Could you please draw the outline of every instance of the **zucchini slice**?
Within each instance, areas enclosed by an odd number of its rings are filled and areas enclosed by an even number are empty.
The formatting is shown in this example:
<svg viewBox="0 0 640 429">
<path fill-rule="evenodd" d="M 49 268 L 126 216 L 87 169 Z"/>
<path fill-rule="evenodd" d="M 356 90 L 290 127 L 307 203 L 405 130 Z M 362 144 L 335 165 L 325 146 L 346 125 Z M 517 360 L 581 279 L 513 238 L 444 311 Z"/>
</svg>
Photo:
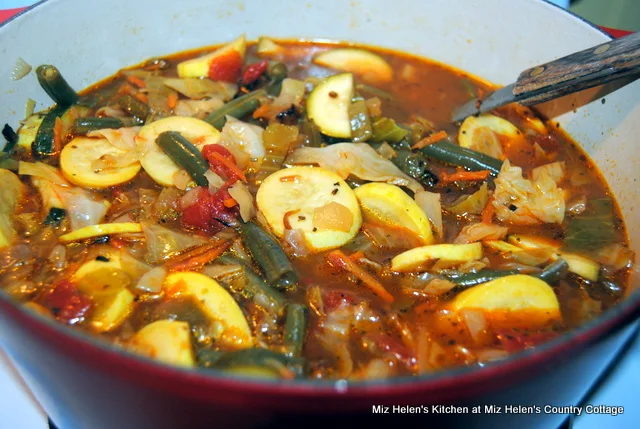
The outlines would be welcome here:
<svg viewBox="0 0 640 429">
<path fill-rule="evenodd" d="M 455 262 L 475 261 L 481 259 L 483 255 L 482 244 L 479 242 L 466 244 L 437 244 L 415 248 L 402 253 L 393 258 L 391 262 L 391 268 L 393 271 L 404 272 L 419 269 L 422 264 L 431 259 L 438 259 L 446 261 Z"/>
<path fill-rule="evenodd" d="M 344 73 L 328 77 L 315 87 L 307 99 L 307 115 L 316 125 L 322 133 L 332 137 L 349 139 L 351 136 L 351 125 L 349 115 L 349 107 L 354 96 L 354 81 L 353 74 L 349 73 Z"/>
<path fill-rule="evenodd" d="M 338 49 L 332 49 L 319 54 L 314 59 L 314 63 L 323 66 L 346 72 L 350 72 L 361 76 L 366 81 L 373 83 L 384 82 L 390 82 L 393 78 L 393 69 L 383 58 L 376 54 L 367 50 L 355 48 L 340 48 Z"/>
<path fill-rule="evenodd" d="M 244 58 L 246 47 L 246 37 L 243 35 L 224 46 L 209 54 L 182 62 L 177 65 L 178 76 L 181 78 L 195 77 L 196 78 L 208 76 L 212 63 L 213 63 L 229 54 L 232 51 L 236 51 L 242 60 Z"/>
<path fill-rule="evenodd" d="M 132 348 L 139 353 L 165 363 L 188 367 L 194 366 L 195 360 L 191 342 L 191 333 L 189 323 L 172 320 L 159 320 L 147 325 L 135 334 L 131 341 Z"/>
</svg>

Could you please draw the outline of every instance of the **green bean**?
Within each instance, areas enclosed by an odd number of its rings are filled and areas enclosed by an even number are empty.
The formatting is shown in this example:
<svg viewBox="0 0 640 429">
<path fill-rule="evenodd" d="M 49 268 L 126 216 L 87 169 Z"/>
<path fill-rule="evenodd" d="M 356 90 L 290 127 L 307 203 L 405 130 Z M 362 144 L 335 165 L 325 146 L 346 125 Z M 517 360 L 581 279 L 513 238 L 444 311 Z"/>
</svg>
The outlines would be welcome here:
<svg viewBox="0 0 640 429">
<path fill-rule="evenodd" d="M 116 129 L 124 127 L 129 127 L 134 125 L 134 122 L 132 118 L 95 117 L 85 117 L 83 118 L 77 118 L 74 123 L 73 129 L 76 134 L 86 134 L 92 131 L 103 129 Z"/>
<path fill-rule="evenodd" d="M 370 139 L 373 133 L 372 128 L 371 119 L 364 100 L 355 100 L 349 106 L 349 114 L 351 129 L 351 140 L 354 142 L 364 142 Z"/>
<path fill-rule="evenodd" d="M 371 140 L 375 142 L 381 142 L 386 141 L 390 143 L 397 143 L 404 139 L 408 133 L 407 130 L 397 125 L 394 120 L 387 118 L 380 118 L 372 123 L 372 130 L 373 134 Z"/>
<path fill-rule="evenodd" d="M 156 139 L 156 143 L 179 167 L 184 168 L 198 186 L 208 186 L 209 184 L 205 174 L 209 168 L 209 164 L 203 157 L 199 150 L 188 140 L 179 133 L 175 131 L 167 131 L 160 134 Z"/>
<path fill-rule="evenodd" d="M 56 225 L 65 217 L 66 213 L 64 209 L 60 208 L 52 207 L 44 221 L 44 225 Z"/>
<path fill-rule="evenodd" d="M 217 361 L 226 353 L 218 350 L 208 349 L 201 349 L 196 352 L 196 359 L 198 366 L 206 368 L 210 368 L 214 366 Z"/>
<path fill-rule="evenodd" d="M 52 65 L 40 65 L 36 70 L 36 76 L 41 86 L 58 106 L 69 106 L 77 101 L 79 96 L 76 92 L 67 82 L 56 67 Z"/>
<path fill-rule="evenodd" d="M 277 289 L 283 290 L 294 289 L 299 281 L 291 263 L 288 259 L 286 254 L 282 248 L 272 236 L 263 230 L 256 224 L 251 222 L 242 225 L 242 235 L 244 243 L 258 265 L 262 270 L 268 283 Z"/>
<path fill-rule="evenodd" d="M 288 355 L 295 357 L 300 357 L 304 345 L 307 327 L 308 313 L 308 309 L 303 304 L 291 304 L 287 307 L 284 336 L 284 343 L 289 351 Z"/>
<path fill-rule="evenodd" d="M 404 147 L 396 147 L 396 156 L 390 159 L 400 170 L 424 184 L 430 186 L 434 186 L 438 181 L 438 177 L 428 169 L 428 162 L 424 154 L 420 152 L 412 152 L 408 146 Z"/>
<path fill-rule="evenodd" d="M 2 151 L 3 152 L 8 153 L 12 151 L 18 141 L 19 138 L 17 134 L 9 124 L 5 124 L 2 130 L 2 134 L 6 141 L 6 143 Z"/>
<path fill-rule="evenodd" d="M 34 157 L 40 159 L 56 155 L 58 154 L 60 148 L 55 147 L 54 136 L 54 129 L 57 119 L 61 117 L 68 109 L 68 106 L 64 106 L 58 105 L 47 112 L 39 127 L 34 141 L 32 145 L 32 153 Z"/>
<path fill-rule="evenodd" d="M 277 62 L 277 63 L 270 64 L 267 70 L 267 74 L 271 80 L 266 86 L 266 90 L 269 95 L 276 96 L 280 93 L 282 85 L 282 81 L 288 76 L 288 71 L 287 66 L 282 63 Z"/>
<path fill-rule="evenodd" d="M 474 171 L 485 170 L 489 170 L 495 177 L 500 171 L 503 162 L 499 160 L 484 154 L 446 141 L 440 141 L 423 147 L 420 151 L 426 156 L 431 157 L 443 162 L 464 167 Z"/>
<path fill-rule="evenodd" d="M 321 147 L 322 143 L 322 137 L 320 132 L 318 128 L 312 120 L 307 118 L 302 121 L 301 126 L 301 131 L 307 138 L 309 147 Z"/>
<path fill-rule="evenodd" d="M 260 306 L 266 306 L 265 310 L 273 312 L 279 316 L 283 314 L 287 305 L 287 298 L 264 281 L 253 269 L 250 265 L 236 257 L 229 255 L 222 255 L 216 261 L 220 263 L 230 265 L 241 265 L 244 269 L 245 285 L 241 295 L 247 299 L 252 299 Z"/>
<path fill-rule="evenodd" d="M 118 101 L 118 105 L 133 117 L 138 119 L 143 122 L 145 121 L 149 114 L 150 110 L 147 104 L 143 102 L 128 94 L 121 97 Z"/>
<path fill-rule="evenodd" d="M 211 368 L 226 370 L 240 370 L 235 372 L 242 372 L 243 368 L 250 372 L 252 368 L 257 368 L 269 371 L 278 377 L 288 373 L 296 376 L 300 376 L 304 374 L 305 360 L 298 358 L 294 358 L 263 348 L 251 348 L 225 353 L 212 362 Z"/>
<path fill-rule="evenodd" d="M 534 276 L 550 284 L 555 284 L 560 280 L 567 274 L 569 266 L 567 262 L 563 258 L 559 258 L 545 267 L 542 272 L 535 274 Z"/>
<path fill-rule="evenodd" d="M 456 276 L 448 276 L 449 280 L 457 285 L 457 286 L 465 288 L 474 286 L 502 277 L 518 274 L 519 270 L 499 270 L 483 269 L 474 273 L 467 273 Z"/>
<path fill-rule="evenodd" d="M 206 117 L 205 121 L 209 123 L 219 130 L 222 130 L 226 122 L 226 116 L 228 115 L 237 118 L 241 118 L 251 113 L 260 106 L 260 98 L 264 97 L 268 94 L 265 89 L 260 89 L 239 97 L 227 103 L 223 106 Z"/>
</svg>

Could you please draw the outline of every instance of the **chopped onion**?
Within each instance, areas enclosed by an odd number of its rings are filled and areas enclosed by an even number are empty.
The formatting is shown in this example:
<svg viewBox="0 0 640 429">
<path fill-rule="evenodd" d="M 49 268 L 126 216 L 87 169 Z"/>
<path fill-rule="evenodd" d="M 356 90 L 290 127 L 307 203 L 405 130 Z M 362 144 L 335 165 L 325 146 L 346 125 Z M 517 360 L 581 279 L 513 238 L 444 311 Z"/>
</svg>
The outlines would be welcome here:
<svg viewBox="0 0 640 429">
<path fill-rule="evenodd" d="M 197 236 L 177 232 L 161 226 L 153 224 L 143 224 L 143 230 L 146 241 L 146 250 L 145 259 L 148 263 L 155 264 L 167 259 L 173 254 L 194 246 L 201 245 L 207 241 Z"/>
<path fill-rule="evenodd" d="M 31 162 L 19 161 L 18 174 L 21 175 L 25 175 L 43 178 L 55 184 L 63 186 L 69 186 L 71 185 L 62 174 L 59 169 L 50 165 L 41 162 L 29 163 Z"/>
<path fill-rule="evenodd" d="M 233 185 L 228 188 L 228 191 L 231 196 L 238 204 L 241 217 L 244 222 L 247 222 L 255 216 L 256 211 L 253 197 L 244 183 L 240 181 L 236 181 Z"/>
<path fill-rule="evenodd" d="M 478 344 L 481 340 L 482 334 L 486 331 L 488 326 L 486 318 L 482 310 L 474 309 L 464 309 L 460 310 L 460 319 L 466 326 L 473 340 Z"/>
<path fill-rule="evenodd" d="M 396 152 L 387 142 L 383 142 L 378 148 L 377 151 L 380 155 L 387 159 L 391 159 L 398 155 L 397 154 Z"/>
<path fill-rule="evenodd" d="M 26 119 L 33 115 L 35 109 L 36 103 L 34 99 L 28 98 L 26 103 L 25 106 L 25 119 Z"/>
<path fill-rule="evenodd" d="M 101 199 L 98 195 L 84 189 L 76 187 L 69 188 L 57 186 L 56 193 L 61 199 L 70 222 L 72 231 L 88 226 L 101 224 L 107 212 L 111 205 L 107 200 Z"/>
<path fill-rule="evenodd" d="M 434 193 L 426 191 L 420 191 L 415 194 L 415 201 L 426 214 L 430 222 L 437 237 L 442 238 L 444 234 L 444 230 L 442 216 L 441 197 L 439 193 Z"/>
<path fill-rule="evenodd" d="M 293 104 L 298 106 L 304 98 L 306 88 L 304 82 L 296 79 L 289 78 L 285 78 L 282 82 L 282 86 L 281 91 L 278 97 L 274 100 L 274 104 L 277 105 L 289 106 Z"/>
<path fill-rule="evenodd" d="M 486 240 L 501 240 L 508 234 L 508 227 L 494 224 L 478 223 L 466 225 L 454 240 L 454 244 L 463 244 Z"/>
<path fill-rule="evenodd" d="M 150 270 L 141 276 L 135 287 L 136 290 L 148 293 L 152 293 L 156 294 L 161 292 L 164 281 L 167 275 L 167 270 L 163 267 L 159 266 Z"/>
<path fill-rule="evenodd" d="M 227 120 L 221 132 L 221 137 L 218 143 L 226 148 L 233 154 L 236 159 L 236 163 L 240 169 L 244 169 L 249 166 L 254 169 L 258 170 L 266 153 L 263 141 L 263 134 L 264 130 L 259 126 L 247 123 L 239 120 L 231 116 L 227 115 Z"/>
<path fill-rule="evenodd" d="M 204 176 L 208 179 L 209 185 L 209 191 L 210 193 L 214 193 L 218 190 L 224 185 L 225 181 L 217 174 L 211 170 L 210 169 L 205 172 Z"/>
<path fill-rule="evenodd" d="M 313 214 L 313 226 L 319 230 L 326 230 L 348 232 L 350 231 L 353 223 L 353 214 L 347 207 L 334 201 L 332 201 L 322 206 L 315 208 Z"/>
<path fill-rule="evenodd" d="M 506 350 L 494 348 L 485 348 L 487 349 L 482 349 L 475 352 L 476 359 L 480 362 L 488 362 L 500 360 L 509 357 L 509 353 Z"/>
<path fill-rule="evenodd" d="M 174 109 L 174 114 L 177 116 L 181 116 L 194 117 L 202 119 L 207 115 L 218 109 L 224 105 L 224 101 L 219 98 L 215 97 L 205 100 L 179 100 Z"/>
<path fill-rule="evenodd" d="M 15 81 L 19 80 L 26 76 L 32 69 L 32 66 L 26 62 L 22 57 L 18 57 L 12 71 L 12 80 Z"/>
<path fill-rule="evenodd" d="M 345 180 L 350 174 L 366 181 L 377 181 L 390 183 L 400 186 L 404 186 L 415 192 L 422 191 L 423 187 L 414 179 L 405 174 L 389 160 L 381 156 L 369 145 L 365 143 L 337 143 L 322 148 L 306 147 L 297 149 L 286 159 L 286 163 L 292 165 L 304 164 L 308 165 L 315 164 L 323 168 L 333 171 Z"/>
<path fill-rule="evenodd" d="M 60 270 L 64 269 L 67 265 L 67 261 L 66 246 L 61 244 L 57 244 L 53 249 L 49 255 L 48 260 L 56 270 Z"/>
<path fill-rule="evenodd" d="M 382 116 L 382 103 L 379 97 L 373 97 L 366 100 L 365 101 L 366 106 L 369 113 L 374 118 Z"/>
<path fill-rule="evenodd" d="M 199 195 L 202 190 L 203 189 L 199 187 L 195 187 L 187 192 L 184 196 L 181 197 L 180 202 L 180 206 L 183 210 L 189 208 L 197 202 Z"/>
<path fill-rule="evenodd" d="M 173 176 L 172 182 L 175 187 L 183 191 L 188 189 L 193 180 L 186 170 L 182 169 L 176 172 Z"/>
<path fill-rule="evenodd" d="M 309 250 L 304 233 L 301 229 L 286 229 L 284 233 L 283 238 L 284 243 L 290 247 L 290 254 L 295 257 L 304 257 L 309 254 Z"/>
<path fill-rule="evenodd" d="M 565 176 L 566 173 L 565 162 L 561 161 L 543 165 L 532 169 L 531 172 L 531 177 L 533 181 L 540 181 L 543 175 L 548 175 L 557 185 L 561 182 Z"/>
</svg>

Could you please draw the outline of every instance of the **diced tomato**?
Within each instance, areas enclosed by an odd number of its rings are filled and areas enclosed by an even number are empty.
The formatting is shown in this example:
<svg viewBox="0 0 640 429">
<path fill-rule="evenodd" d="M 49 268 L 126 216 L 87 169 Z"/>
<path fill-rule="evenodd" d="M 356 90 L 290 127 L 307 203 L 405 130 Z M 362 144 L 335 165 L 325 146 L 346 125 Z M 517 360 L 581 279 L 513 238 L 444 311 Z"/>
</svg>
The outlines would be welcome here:
<svg viewBox="0 0 640 429">
<path fill-rule="evenodd" d="M 268 65 L 268 61 L 264 60 L 257 63 L 252 64 L 247 66 L 243 74 L 241 83 L 244 85 L 248 85 L 251 84 L 260 78 L 260 77 L 266 70 Z"/>
<path fill-rule="evenodd" d="M 234 181 L 238 179 L 246 182 L 246 177 L 242 171 L 237 167 L 235 157 L 223 146 L 216 144 L 211 144 L 203 147 L 202 154 L 209 162 L 211 170 L 226 180 L 232 180 Z"/>
<path fill-rule="evenodd" d="M 213 80 L 218 81 L 223 81 L 231 83 L 236 83 L 240 76 L 243 64 L 243 60 L 239 53 L 234 50 L 230 50 L 230 51 L 213 59 L 210 63 L 208 77 Z"/>
<path fill-rule="evenodd" d="M 181 220 L 184 225 L 187 225 L 209 233 L 215 233 L 221 230 L 225 225 L 234 221 L 236 217 L 234 208 L 229 208 L 224 205 L 225 200 L 231 198 L 227 190 L 226 185 L 214 194 L 210 193 L 207 188 L 201 187 L 194 203 L 183 210 Z"/>
<path fill-rule="evenodd" d="M 497 333 L 498 339 L 507 352 L 511 353 L 519 351 L 539 345 L 557 336 L 558 334 L 552 331 L 542 332 L 524 332 L 513 330 L 505 330 Z"/>
<path fill-rule="evenodd" d="M 359 299 L 355 296 L 349 292 L 338 290 L 333 290 L 324 294 L 323 299 L 325 311 L 329 312 L 334 310 L 338 308 L 343 302 L 349 305 L 358 305 Z"/>
<path fill-rule="evenodd" d="M 64 279 L 55 283 L 38 298 L 39 303 L 51 310 L 56 319 L 70 325 L 76 324 L 82 322 L 90 311 L 93 304 L 90 298 L 82 294 L 72 282 L 66 279 Z"/>
</svg>

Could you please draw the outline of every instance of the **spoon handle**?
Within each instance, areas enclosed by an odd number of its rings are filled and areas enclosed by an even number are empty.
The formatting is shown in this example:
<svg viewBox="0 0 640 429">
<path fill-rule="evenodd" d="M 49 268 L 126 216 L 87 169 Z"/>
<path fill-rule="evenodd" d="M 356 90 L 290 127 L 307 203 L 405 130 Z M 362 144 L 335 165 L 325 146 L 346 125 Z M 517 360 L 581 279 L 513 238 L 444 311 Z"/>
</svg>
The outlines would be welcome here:
<svg viewBox="0 0 640 429">
<path fill-rule="evenodd" d="M 627 76 L 640 73 L 640 32 L 616 40 L 608 42 L 526 70 L 521 73 L 513 88 L 513 94 L 517 100 L 522 100 L 523 104 L 535 104 L 570 93 L 585 89 Z"/>
</svg>

